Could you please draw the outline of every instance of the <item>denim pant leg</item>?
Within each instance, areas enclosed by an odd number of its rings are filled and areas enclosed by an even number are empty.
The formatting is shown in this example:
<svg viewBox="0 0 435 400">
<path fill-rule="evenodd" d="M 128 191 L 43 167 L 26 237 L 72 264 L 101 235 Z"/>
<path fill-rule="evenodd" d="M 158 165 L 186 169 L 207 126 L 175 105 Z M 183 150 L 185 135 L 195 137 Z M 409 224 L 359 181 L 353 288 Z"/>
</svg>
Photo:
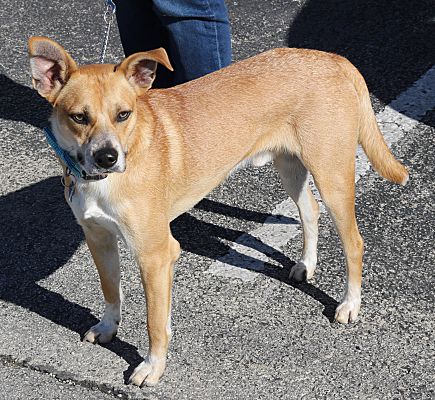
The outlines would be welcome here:
<svg viewBox="0 0 435 400">
<path fill-rule="evenodd" d="M 122 45 L 126 56 L 139 52 L 146 51 L 162 47 L 166 49 L 169 47 L 168 33 L 153 10 L 153 4 L 152 0 L 115 0 L 116 6 L 116 16 Z M 173 85 L 173 73 L 167 70 L 163 66 L 159 66 L 155 82 L 153 83 L 153 87 L 168 87 Z"/>
<path fill-rule="evenodd" d="M 223 0 L 153 0 L 154 10 L 167 30 L 169 37 L 169 46 L 168 50 L 171 61 L 174 67 L 175 85 L 197 78 L 231 64 L 231 48 L 230 27 L 227 10 Z"/>
<path fill-rule="evenodd" d="M 128 56 L 137 52 L 151 50 L 160 47 L 166 47 L 168 42 L 166 30 L 153 10 L 153 0 L 115 0 L 116 6 L 116 16 L 122 44 L 125 55 Z"/>
</svg>

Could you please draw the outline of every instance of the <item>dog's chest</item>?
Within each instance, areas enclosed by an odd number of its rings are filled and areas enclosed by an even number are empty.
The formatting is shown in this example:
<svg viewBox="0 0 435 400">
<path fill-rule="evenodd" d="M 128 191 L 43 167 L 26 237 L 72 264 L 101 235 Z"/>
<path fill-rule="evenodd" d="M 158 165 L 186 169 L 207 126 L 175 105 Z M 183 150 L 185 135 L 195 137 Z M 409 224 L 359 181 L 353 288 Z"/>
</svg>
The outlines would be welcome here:
<svg viewBox="0 0 435 400">
<path fill-rule="evenodd" d="M 108 230 L 115 234 L 123 236 L 123 230 L 119 223 L 120 219 L 116 207 L 110 202 L 109 193 L 109 185 L 106 179 L 99 181 L 82 183 L 78 182 L 74 193 L 69 204 L 79 224 L 90 229 L 98 227 Z"/>
</svg>

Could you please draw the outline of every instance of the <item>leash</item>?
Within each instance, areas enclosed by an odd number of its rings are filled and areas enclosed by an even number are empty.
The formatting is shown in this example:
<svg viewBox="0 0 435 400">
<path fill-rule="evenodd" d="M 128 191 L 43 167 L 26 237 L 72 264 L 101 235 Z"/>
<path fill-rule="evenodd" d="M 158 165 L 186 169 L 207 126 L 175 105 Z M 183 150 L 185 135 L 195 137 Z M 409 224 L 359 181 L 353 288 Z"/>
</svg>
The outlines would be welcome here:
<svg viewBox="0 0 435 400">
<path fill-rule="evenodd" d="M 100 60 L 100 64 L 104 63 L 104 60 L 107 48 L 110 31 L 111 27 L 116 11 L 116 6 L 113 0 L 105 0 L 106 6 L 105 12 L 103 17 L 106 24 L 105 34 L 104 34 L 102 51 L 101 53 Z"/>
</svg>

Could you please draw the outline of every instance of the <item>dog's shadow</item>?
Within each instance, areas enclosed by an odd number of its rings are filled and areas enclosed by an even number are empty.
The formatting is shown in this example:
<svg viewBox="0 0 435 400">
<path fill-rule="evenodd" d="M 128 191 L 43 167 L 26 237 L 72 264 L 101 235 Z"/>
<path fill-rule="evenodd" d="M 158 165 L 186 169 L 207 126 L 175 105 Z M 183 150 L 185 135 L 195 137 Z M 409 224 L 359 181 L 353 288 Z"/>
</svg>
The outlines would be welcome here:
<svg viewBox="0 0 435 400">
<path fill-rule="evenodd" d="M 323 314 L 332 324 L 334 320 L 335 310 L 338 305 L 337 301 L 321 290 L 308 282 L 297 283 L 289 278 L 290 269 L 296 263 L 280 251 L 270 246 L 246 232 L 219 226 L 199 220 L 187 212 L 175 220 L 171 227 L 173 235 L 180 243 L 183 250 L 204 256 L 217 261 L 231 250 L 235 257 L 225 258 L 225 263 L 231 263 L 236 267 L 254 271 L 280 281 L 310 296 L 324 306 Z M 272 216 L 268 214 L 255 212 L 226 205 L 204 198 L 195 208 L 219 213 L 237 218 L 241 218 L 258 222 L 264 222 L 266 218 Z M 269 263 L 263 263 L 264 267 L 259 270 L 255 267 L 259 264 L 259 260 L 238 252 L 222 242 L 220 238 L 235 242 L 242 234 L 244 238 L 243 245 L 248 246 L 266 255 L 281 266 L 278 267 Z M 276 216 L 280 223 L 293 224 L 299 224 L 296 220 L 282 216 Z"/>
<path fill-rule="evenodd" d="M 2 222 L 0 234 L 1 251 L 0 266 L 0 299 L 27 309 L 57 324 L 77 333 L 82 337 L 88 328 L 98 321 L 89 309 L 66 299 L 60 294 L 40 286 L 38 282 L 52 274 L 59 268 L 66 264 L 83 240 L 83 235 L 63 197 L 59 177 L 51 177 L 20 190 L 0 197 L 0 218 Z M 174 234 L 185 250 L 214 259 L 221 257 L 231 249 L 223 243 L 219 239 L 236 240 L 243 232 L 225 228 L 201 221 L 188 214 L 184 214 L 172 223 Z M 293 262 L 280 252 L 259 241 L 253 239 L 252 243 L 261 251 L 266 250 L 269 256 L 282 264 L 283 268 L 264 269 L 263 273 L 287 283 L 293 286 L 319 301 L 325 306 L 325 314 L 331 321 L 337 302 L 320 290 L 307 283 L 297 285 L 288 281 L 288 272 Z M 130 367 L 124 373 L 126 380 L 142 359 L 135 346 L 116 338 L 112 342 L 104 346 L 125 360 Z M 263 221 L 268 215 L 225 205 L 205 199 L 197 207 L 203 209 L 258 221 Z M 240 267 L 245 268 L 249 263 L 247 257 L 242 255 Z M 290 218 L 287 223 L 295 223 Z"/>
</svg>

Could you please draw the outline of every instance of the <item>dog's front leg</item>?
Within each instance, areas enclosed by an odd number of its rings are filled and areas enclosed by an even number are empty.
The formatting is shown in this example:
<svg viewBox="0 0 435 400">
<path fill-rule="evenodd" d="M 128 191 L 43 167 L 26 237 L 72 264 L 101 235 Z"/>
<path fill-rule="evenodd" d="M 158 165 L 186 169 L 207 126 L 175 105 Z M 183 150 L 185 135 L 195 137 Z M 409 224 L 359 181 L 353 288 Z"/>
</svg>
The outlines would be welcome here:
<svg viewBox="0 0 435 400">
<path fill-rule="evenodd" d="M 87 243 L 96 265 L 100 277 L 100 281 L 105 301 L 105 310 L 101 321 L 97 324 L 91 327 L 85 335 L 84 340 L 93 343 L 107 343 L 116 335 L 121 318 L 121 310 L 122 294 L 120 284 L 120 273 L 118 249 L 117 239 L 115 234 L 97 225 L 88 224 L 82 226 L 84 231 Z"/>
<path fill-rule="evenodd" d="M 173 266 L 175 262 L 179 257 L 180 249 L 179 243 L 168 233 L 167 237 L 158 241 L 158 246 L 155 236 L 153 239 L 154 244 L 146 250 L 141 251 L 137 251 L 137 259 L 140 269 L 142 281 L 145 293 L 147 308 L 147 327 L 149 338 L 149 349 L 148 354 L 144 361 L 136 368 L 130 378 L 129 382 L 139 386 L 143 384 L 150 386 L 157 384 L 164 371 L 171 332 L 170 322 L 171 316 L 171 291 L 173 275 Z"/>
</svg>

